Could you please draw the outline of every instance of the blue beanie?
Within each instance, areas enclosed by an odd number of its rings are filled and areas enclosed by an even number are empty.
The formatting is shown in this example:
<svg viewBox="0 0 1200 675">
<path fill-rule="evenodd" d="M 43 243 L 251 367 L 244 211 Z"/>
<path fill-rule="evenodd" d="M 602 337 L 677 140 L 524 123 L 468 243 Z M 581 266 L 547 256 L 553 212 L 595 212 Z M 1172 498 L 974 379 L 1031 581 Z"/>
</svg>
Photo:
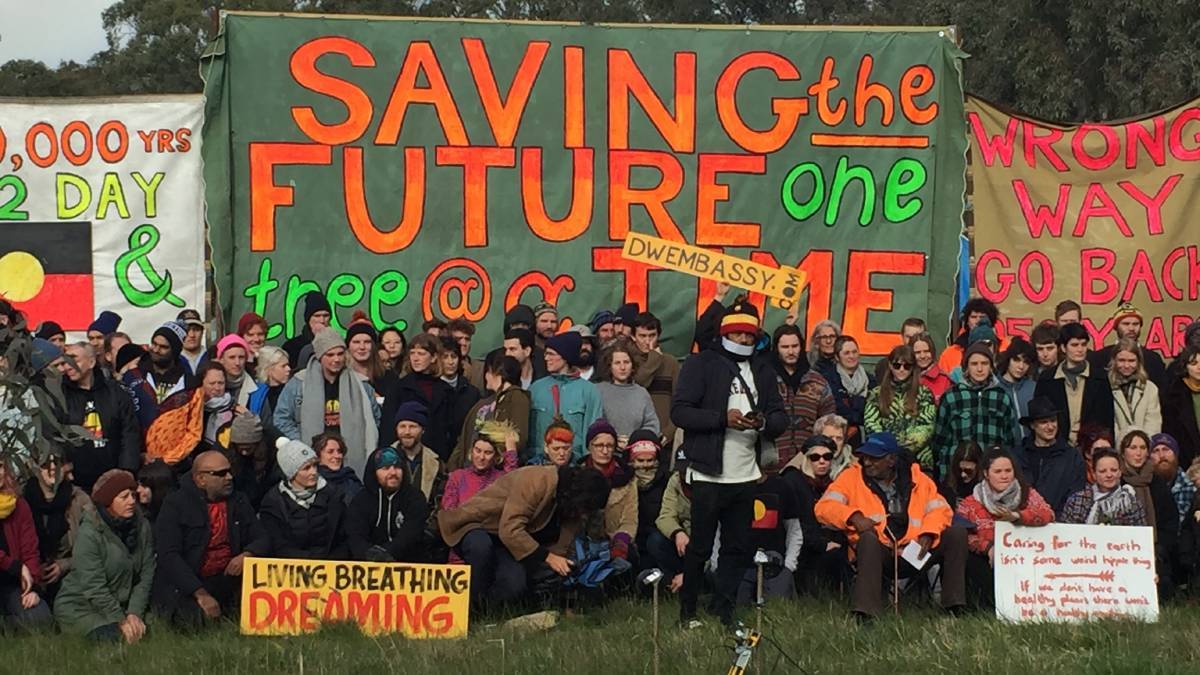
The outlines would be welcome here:
<svg viewBox="0 0 1200 675">
<path fill-rule="evenodd" d="M 45 339 L 41 338 L 36 338 L 32 341 L 31 350 L 31 364 L 35 372 L 39 372 L 55 360 L 63 355 L 63 350 L 56 345 Z"/>
<path fill-rule="evenodd" d="M 406 421 L 414 422 L 424 428 L 428 423 L 428 417 L 427 408 L 422 404 L 416 401 L 409 401 L 400 405 L 397 410 L 394 417 L 393 425 L 397 425 L 401 422 Z"/>
<path fill-rule="evenodd" d="M 99 332 L 105 335 L 111 334 L 117 331 L 122 320 L 122 317 L 114 312 L 107 310 L 103 310 L 99 315 L 88 327 L 87 332 Z"/>
<path fill-rule="evenodd" d="M 579 366 L 583 337 L 579 332 L 569 331 L 545 339 L 545 348 L 555 351 L 569 365 L 575 367 Z"/>
</svg>

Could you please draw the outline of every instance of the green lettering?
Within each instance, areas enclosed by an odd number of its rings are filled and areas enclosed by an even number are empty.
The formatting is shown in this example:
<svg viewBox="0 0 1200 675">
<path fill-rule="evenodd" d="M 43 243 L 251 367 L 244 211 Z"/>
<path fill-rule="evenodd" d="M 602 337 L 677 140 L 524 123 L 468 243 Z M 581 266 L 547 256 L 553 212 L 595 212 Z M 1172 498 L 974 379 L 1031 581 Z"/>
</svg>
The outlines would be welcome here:
<svg viewBox="0 0 1200 675">
<path fill-rule="evenodd" d="M 253 300 L 253 311 L 260 316 L 266 316 L 267 297 L 271 292 L 279 287 L 279 282 L 271 278 L 272 260 L 266 257 L 260 263 L 257 281 L 244 289 L 241 295 Z M 268 326 L 266 340 L 273 340 L 283 332 L 283 326 L 277 322 Z"/>
<path fill-rule="evenodd" d="M 852 181 L 859 180 L 862 184 L 862 206 L 858 220 L 859 224 L 864 227 L 870 224 L 874 216 L 875 186 L 874 177 L 868 167 L 858 166 L 849 166 L 848 159 L 845 155 L 839 159 L 831 185 L 830 196 L 825 213 L 825 224 L 830 227 L 834 226 L 840 211 L 842 200 L 846 189 Z"/>
<path fill-rule="evenodd" d="M 343 332 L 345 328 L 339 324 L 337 310 L 338 306 L 348 308 L 356 306 L 363 298 L 365 290 L 365 285 L 360 277 L 351 273 L 343 273 L 333 278 L 329 283 L 328 290 L 326 294 L 332 308 L 330 327 Z"/>
<path fill-rule="evenodd" d="M 321 292 L 320 286 L 314 282 L 302 280 L 298 275 L 292 275 L 288 280 L 288 285 L 285 297 L 285 316 L 284 337 L 290 338 L 296 335 L 295 316 L 296 307 L 300 299 L 309 292 Z"/>
<path fill-rule="evenodd" d="M 917 215 L 923 207 L 923 201 L 918 196 L 902 201 L 902 199 L 917 192 L 925 185 L 927 178 L 927 169 L 917 160 L 910 158 L 899 158 L 888 173 L 883 200 L 883 208 L 885 220 L 895 223 L 903 222 Z"/>
<path fill-rule="evenodd" d="M 824 198 L 824 186 L 822 172 L 819 166 L 812 162 L 805 162 L 792 168 L 786 176 L 782 185 L 781 196 L 784 209 L 795 221 L 805 221 L 818 211 Z M 794 192 L 796 182 L 805 174 L 811 174 L 813 181 L 813 187 L 808 200 L 802 203 L 797 201 Z"/>
<path fill-rule="evenodd" d="M 390 322 L 383 318 L 380 311 L 382 305 L 394 306 L 399 304 L 406 298 L 409 288 L 409 283 L 404 274 L 394 270 L 386 270 L 373 280 L 370 290 L 369 315 L 372 322 L 378 328 L 393 326 L 402 331 L 406 330 L 407 322 L 402 319 Z"/>
</svg>

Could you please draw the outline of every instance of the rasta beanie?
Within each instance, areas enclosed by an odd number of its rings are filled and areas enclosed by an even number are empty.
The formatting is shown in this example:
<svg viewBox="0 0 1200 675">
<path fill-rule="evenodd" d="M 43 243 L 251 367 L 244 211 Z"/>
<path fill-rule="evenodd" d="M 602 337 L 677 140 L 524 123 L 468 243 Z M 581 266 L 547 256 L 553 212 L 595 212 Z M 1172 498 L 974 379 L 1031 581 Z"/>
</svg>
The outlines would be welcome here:
<svg viewBox="0 0 1200 675">
<path fill-rule="evenodd" d="M 545 348 L 555 352 L 570 366 L 575 367 L 579 366 L 583 337 L 579 332 L 569 331 L 558 335 L 553 336 L 545 340 Z"/>
<path fill-rule="evenodd" d="M 758 323 L 759 319 L 757 310 L 751 303 L 743 301 L 735 304 L 727 309 L 721 319 L 719 330 L 719 334 L 724 337 L 734 333 L 748 333 L 756 335 L 758 331 Z"/>
<path fill-rule="evenodd" d="M 98 332 L 107 335 L 117 331 L 122 320 L 122 317 L 114 312 L 107 310 L 103 310 L 99 315 L 88 327 L 87 332 Z"/>
<path fill-rule="evenodd" d="M 183 341 L 187 335 L 186 327 L 175 321 L 168 321 L 154 331 L 153 336 L 163 336 L 167 341 L 174 357 L 178 357 L 183 352 Z"/>
<path fill-rule="evenodd" d="M 311 292 L 305 296 L 304 322 L 307 324 L 312 315 L 320 311 L 331 312 L 331 307 L 325 296 L 319 292 Z"/>
<path fill-rule="evenodd" d="M 1135 306 L 1128 302 L 1125 302 L 1120 304 L 1112 317 L 1112 321 L 1114 325 L 1118 323 L 1125 318 L 1134 317 L 1143 321 L 1143 315 Z"/>
</svg>

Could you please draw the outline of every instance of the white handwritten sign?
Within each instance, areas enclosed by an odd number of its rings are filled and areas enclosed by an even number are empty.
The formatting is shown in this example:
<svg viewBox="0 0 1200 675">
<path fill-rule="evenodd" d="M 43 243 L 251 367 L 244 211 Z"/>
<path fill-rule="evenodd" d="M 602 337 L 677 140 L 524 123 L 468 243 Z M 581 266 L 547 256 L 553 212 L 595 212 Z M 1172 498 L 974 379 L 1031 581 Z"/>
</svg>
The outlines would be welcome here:
<svg viewBox="0 0 1200 675">
<path fill-rule="evenodd" d="M 1013 622 L 1036 621 L 1079 621 L 1115 617 L 1157 621 L 1159 610 L 1155 579 L 1155 560 L 1152 527 L 1138 527 L 1053 524 L 1043 527 L 1016 527 L 1006 522 L 997 522 L 994 552 L 995 599 L 998 618 Z"/>
</svg>

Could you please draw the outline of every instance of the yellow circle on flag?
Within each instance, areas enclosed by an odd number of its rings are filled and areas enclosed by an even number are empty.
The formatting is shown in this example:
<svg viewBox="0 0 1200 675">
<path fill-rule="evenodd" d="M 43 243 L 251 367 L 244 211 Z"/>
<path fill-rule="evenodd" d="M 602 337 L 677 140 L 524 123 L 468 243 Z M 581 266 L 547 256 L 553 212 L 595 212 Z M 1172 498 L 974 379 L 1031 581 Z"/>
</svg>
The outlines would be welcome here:
<svg viewBox="0 0 1200 675">
<path fill-rule="evenodd" d="M 754 518 L 756 521 L 761 519 L 765 517 L 767 509 L 764 503 L 760 499 L 755 499 L 754 504 Z"/>
<path fill-rule="evenodd" d="M 44 285 L 45 277 L 43 268 L 39 260 L 29 253 L 22 251 L 13 251 L 0 258 L 0 296 L 12 302 L 24 302 L 32 299 L 40 293 Z"/>
</svg>

